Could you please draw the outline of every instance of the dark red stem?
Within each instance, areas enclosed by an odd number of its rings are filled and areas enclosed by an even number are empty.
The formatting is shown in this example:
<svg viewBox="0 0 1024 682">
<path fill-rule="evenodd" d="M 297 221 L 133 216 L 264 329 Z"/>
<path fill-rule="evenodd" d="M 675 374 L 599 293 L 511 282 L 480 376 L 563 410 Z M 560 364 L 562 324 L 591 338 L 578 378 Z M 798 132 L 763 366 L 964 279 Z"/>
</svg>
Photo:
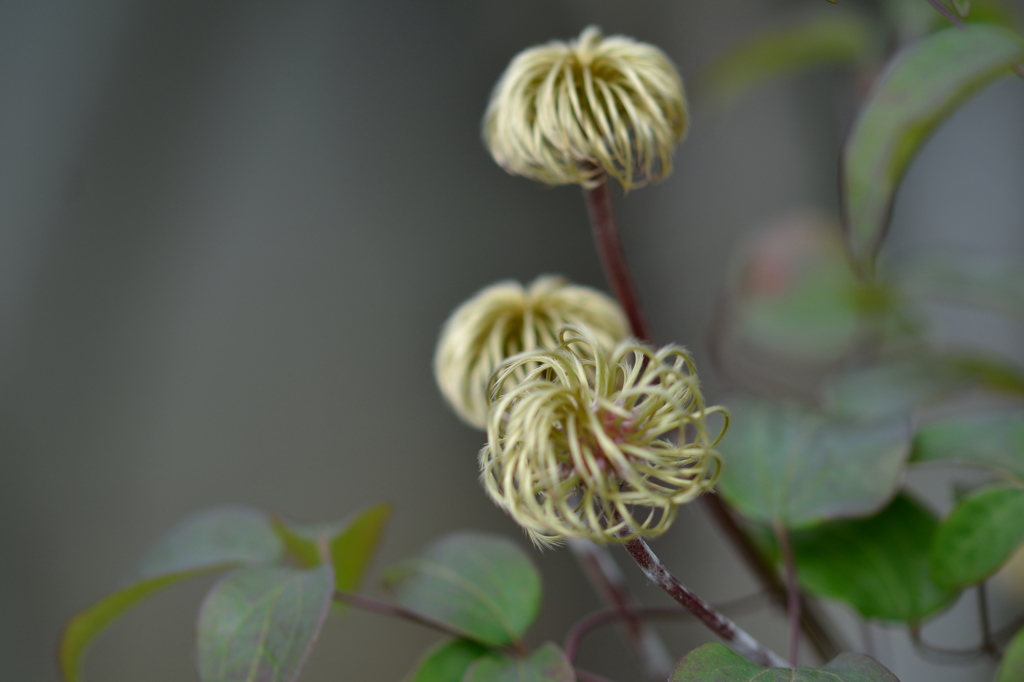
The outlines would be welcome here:
<svg viewBox="0 0 1024 682">
<path fill-rule="evenodd" d="M 643 539 L 636 538 L 625 543 L 625 548 L 647 577 L 692 614 L 707 627 L 732 646 L 735 651 L 755 663 L 771 667 L 787 667 L 786 661 L 759 642 L 680 583 L 663 565 Z"/>
<path fill-rule="evenodd" d="M 797 667 L 801 628 L 801 608 L 796 565 L 787 529 L 780 523 L 776 523 L 774 528 L 784 562 L 786 574 L 786 586 L 788 597 L 788 603 L 787 608 L 790 621 L 790 639 L 789 660 L 792 667 Z"/>
</svg>

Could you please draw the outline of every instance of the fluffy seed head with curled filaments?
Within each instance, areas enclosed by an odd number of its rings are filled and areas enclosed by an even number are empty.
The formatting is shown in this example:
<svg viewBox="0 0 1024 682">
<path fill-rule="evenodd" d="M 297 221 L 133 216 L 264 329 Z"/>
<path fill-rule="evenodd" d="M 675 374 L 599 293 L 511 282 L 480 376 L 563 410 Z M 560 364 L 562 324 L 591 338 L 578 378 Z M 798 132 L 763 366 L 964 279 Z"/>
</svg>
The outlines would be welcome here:
<svg viewBox="0 0 1024 682">
<path fill-rule="evenodd" d="M 508 358 L 521 352 L 555 348 L 559 342 L 557 336 L 559 329 L 566 324 L 579 324 L 591 329 L 597 342 L 610 349 L 628 336 L 628 323 L 618 304 L 604 294 L 590 288 L 572 284 L 560 277 L 541 276 L 527 287 L 512 281 L 499 282 L 482 290 L 456 310 L 443 327 L 434 358 L 435 377 L 442 393 L 454 410 L 466 423 L 481 429 L 486 427 L 488 408 L 488 381 L 492 372 Z M 525 374 L 524 368 L 505 379 L 508 386 Z"/>
<path fill-rule="evenodd" d="M 483 138 L 496 162 L 509 172 L 550 184 L 579 184 L 590 189 L 603 183 L 605 172 L 628 189 L 659 180 L 670 173 L 673 147 L 684 138 L 688 127 L 688 113 L 681 79 L 670 60 L 656 47 L 622 36 L 603 37 L 597 28 L 589 27 L 574 41 L 567 43 L 557 41 L 525 50 L 515 57 L 495 87 L 484 119 Z"/>
<path fill-rule="evenodd" d="M 600 543 L 626 541 L 638 536 L 654 536 L 665 532 L 675 518 L 677 507 L 712 487 L 720 470 L 720 458 L 713 448 L 727 426 L 727 414 L 718 437 L 711 438 L 705 417 L 723 408 L 705 406 L 691 358 L 683 348 L 669 345 L 657 351 L 629 340 L 608 351 L 587 329 L 569 326 L 560 332 L 560 345 L 554 350 L 522 353 L 510 359 L 494 373 L 490 383 L 491 408 L 487 426 L 488 443 L 479 454 L 482 480 L 490 497 L 519 523 L 537 544 L 555 544 L 567 538 L 585 538 Z M 509 383 L 521 371 L 526 376 Z"/>
</svg>

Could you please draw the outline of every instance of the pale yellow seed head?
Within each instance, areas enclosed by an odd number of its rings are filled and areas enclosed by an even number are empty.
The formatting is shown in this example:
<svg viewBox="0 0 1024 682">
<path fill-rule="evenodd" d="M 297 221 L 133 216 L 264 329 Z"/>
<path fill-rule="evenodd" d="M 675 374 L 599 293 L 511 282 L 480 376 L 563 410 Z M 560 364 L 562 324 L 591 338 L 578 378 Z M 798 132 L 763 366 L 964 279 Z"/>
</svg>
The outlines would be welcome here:
<svg viewBox="0 0 1024 682">
<path fill-rule="evenodd" d="M 457 309 L 443 326 L 434 359 L 435 377 L 442 393 L 459 417 L 469 424 L 481 429 L 486 428 L 488 409 L 488 381 L 493 371 L 510 357 L 521 352 L 555 348 L 558 344 L 558 330 L 566 324 L 580 324 L 591 329 L 598 343 L 611 348 L 629 335 L 627 320 L 618 305 L 609 296 L 590 288 L 572 284 L 560 277 L 542 276 L 526 287 L 517 282 L 503 281 L 485 288 Z"/>
<path fill-rule="evenodd" d="M 590 189 L 602 184 L 606 172 L 627 189 L 658 181 L 670 173 L 674 146 L 684 138 L 688 127 L 688 113 L 682 82 L 672 62 L 656 47 L 622 36 L 603 37 L 597 28 L 589 27 L 574 41 L 566 43 L 557 41 L 525 50 L 515 57 L 494 88 L 483 124 L 484 141 L 497 163 L 510 172 L 552 185 L 579 184 Z"/>
<path fill-rule="evenodd" d="M 720 469 L 720 458 L 714 447 L 728 423 L 727 414 L 718 437 L 710 437 L 705 417 L 724 409 L 705 407 L 692 360 L 683 348 L 669 345 L 657 351 L 629 340 L 609 351 L 588 329 L 568 326 L 560 334 L 561 344 L 554 350 L 526 352 L 511 358 L 494 373 L 490 383 L 491 408 L 487 426 L 488 443 L 479 453 L 482 480 L 490 497 L 525 529 L 536 544 L 551 545 L 568 538 L 585 538 L 599 543 L 622 542 L 638 536 L 657 536 L 669 528 L 679 507 L 713 486 Z M 508 382 L 524 371 L 525 377 Z"/>
</svg>

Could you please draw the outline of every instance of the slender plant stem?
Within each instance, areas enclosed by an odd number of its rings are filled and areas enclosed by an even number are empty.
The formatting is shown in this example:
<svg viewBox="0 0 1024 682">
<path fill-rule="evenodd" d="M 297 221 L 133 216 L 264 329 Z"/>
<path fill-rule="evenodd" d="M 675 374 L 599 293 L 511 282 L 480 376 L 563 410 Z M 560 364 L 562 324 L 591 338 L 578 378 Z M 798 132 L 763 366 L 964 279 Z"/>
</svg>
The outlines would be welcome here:
<svg viewBox="0 0 1024 682">
<path fill-rule="evenodd" d="M 982 637 L 982 647 L 986 650 L 998 656 L 1000 652 L 994 638 L 991 624 L 991 620 L 988 606 L 987 591 L 985 581 L 978 583 L 976 590 L 976 594 L 979 614 L 979 620 Z"/>
<path fill-rule="evenodd" d="M 641 342 L 648 343 L 654 342 L 639 302 L 639 298 L 623 255 L 614 218 L 608 182 L 602 182 L 599 186 L 584 191 L 585 198 L 596 244 L 607 277 L 614 293 L 626 313 L 633 333 Z"/>
<path fill-rule="evenodd" d="M 781 522 L 775 522 L 774 529 L 784 562 L 786 575 L 786 585 L 788 596 L 788 610 L 790 622 L 790 639 L 789 660 L 792 667 L 796 669 L 798 662 L 801 626 L 801 612 L 800 595 L 798 585 L 796 564 L 787 530 Z"/>
<path fill-rule="evenodd" d="M 965 23 L 960 17 L 948 8 L 939 0 L 928 0 L 931 5 L 951 23 L 961 29 L 965 28 Z"/>
<path fill-rule="evenodd" d="M 455 637 L 473 639 L 467 632 L 430 616 L 402 606 L 357 594 L 336 590 L 334 594 L 334 599 L 360 609 L 409 621 Z M 511 646 L 506 648 L 506 653 L 518 656 L 528 655 L 529 651 L 521 641 L 516 641 Z"/>
<path fill-rule="evenodd" d="M 656 632 L 635 615 L 637 608 L 637 601 L 630 592 L 624 576 L 608 550 L 587 540 L 571 538 L 568 545 L 597 591 L 620 617 L 616 620 L 625 620 L 623 629 L 625 636 L 648 676 L 656 682 L 662 682 L 670 676 L 674 667 L 674 661 L 667 648 Z"/>
<path fill-rule="evenodd" d="M 773 667 L 787 667 L 787 661 L 763 645 L 680 583 L 664 566 L 646 543 L 640 537 L 624 543 L 625 548 L 648 578 L 695 616 L 706 626 L 731 645 L 734 650 L 741 655 L 758 664 Z"/>
<path fill-rule="evenodd" d="M 593 630 L 608 624 L 631 618 L 643 621 L 654 619 L 676 620 L 693 618 L 693 613 L 674 607 L 637 607 L 626 613 L 616 609 L 607 609 L 590 614 L 576 623 L 566 636 L 564 650 L 570 661 L 574 661 L 583 638 Z M 722 604 L 716 604 L 712 607 L 719 612 L 734 611 L 747 607 L 751 602 L 763 600 L 766 596 L 762 591 Z"/>
<path fill-rule="evenodd" d="M 583 190 L 596 245 L 609 282 L 630 323 L 633 334 L 643 342 L 652 343 L 653 339 L 645 318 L 622 251 L 614 218 L 608 181 L 595 188 Z M 741 529 L 724 503 L 715 493 L 701 496 L 702 501 L 748 566 L 768 591 L 775 596 L 780 605 L 785 607 L 785 590 L 773 567 L 756 549 L 745 532 Z M 839 648 L 814 612 L 805 607 L 801 622 L 809 641 L 822 660 L 829 660 L 839 653 Z"/>
</svg>

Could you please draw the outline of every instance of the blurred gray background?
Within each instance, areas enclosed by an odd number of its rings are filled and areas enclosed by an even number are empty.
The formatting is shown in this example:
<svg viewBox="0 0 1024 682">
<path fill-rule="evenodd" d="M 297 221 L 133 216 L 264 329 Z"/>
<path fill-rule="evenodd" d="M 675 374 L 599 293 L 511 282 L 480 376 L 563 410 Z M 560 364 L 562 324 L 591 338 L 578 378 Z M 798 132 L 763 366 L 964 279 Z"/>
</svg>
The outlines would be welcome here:
<svg viewBox="0 0 1024 682">
<path fill-rule="evenodd" d="M 0 679 L 53 681 L 55 643 L 65 619 L 115 587 L 150 543 L 184 515 L 223 502 L 246 503 L 305 520 L 334 520 L 377 501 L 393 501 L 396 514 L 366 589 L 376 591 L 375 573 L 452 529 L 476 528 L 523 536 L 478 487 L 475 457 L 483 436 L 463 426 L 443 405 L 429 372 L 434 342 L 447 313 L 476 290 L 499 279 L 557 273 L 604 288 L 578 189 L 549 189 L 503 174 L 479 143 L 479 121 L 491 87 L 511 56 L 527 45 L 573 36 L 590 23 L 663 46 L 689 81 L 730 45 L 809 0 L 685 2 L 630 0 L 179 2 L 108 1 L 0 3 L 0 539 Z M 751 94 L 733 109 L 712 117 L 694 96 L 695 121 L 672 178 L 617 202 L 627 251 L 657 337 L 693 348 L 712 399 L 726 389 L 707 361 L 703 340 L 731 250 L 742 233 L 803 205 L 835 212 L 837 154 L 843 132 L 836 120 L 833 72 L 780 80 Z M 1024 251 L 1024 83 L 1007 79 L 981 94 L 936 135 L 907 179 L 893 226 L 893 249 L 944 240 L 1012 253 Z M 192 619 L 209 580 L 177 586 L 137 609 L 103 636 L 87 661 L 88 680 L 192 680 Z M 302 679 L 401 680 L 435 634 L 361 612 L 328 623 Z M 699 509 L 692 505 L 655 548 L 681 578 L 713 602 L 751 593 L 756 587 Z M 558 640 L 576 619 L 599 606 L 565 549 L 534 555 L 545 577 L 545 607 L 529 641 Z M 876 628 L 876 655 L 905 681 L 988 679 L 986 666 L 938 671 L 907 654 L 901 634 Z M 582 663 L 621 682 L 641 679 L 611 630 L 584 644 Z M 738 619 L 778 651 L 786 648 L 784 619 L 771 609 Z M 709 638 L 697 625 L 664 626 L 676 656 Z M 1021 357 L 1021 329 L 993 322 L 994 346 Z M 626 565 L 645 600 L 661 598 Z M 848 645 L 862 649 L 859 631 L 852 629 Z"/>
</svg>

